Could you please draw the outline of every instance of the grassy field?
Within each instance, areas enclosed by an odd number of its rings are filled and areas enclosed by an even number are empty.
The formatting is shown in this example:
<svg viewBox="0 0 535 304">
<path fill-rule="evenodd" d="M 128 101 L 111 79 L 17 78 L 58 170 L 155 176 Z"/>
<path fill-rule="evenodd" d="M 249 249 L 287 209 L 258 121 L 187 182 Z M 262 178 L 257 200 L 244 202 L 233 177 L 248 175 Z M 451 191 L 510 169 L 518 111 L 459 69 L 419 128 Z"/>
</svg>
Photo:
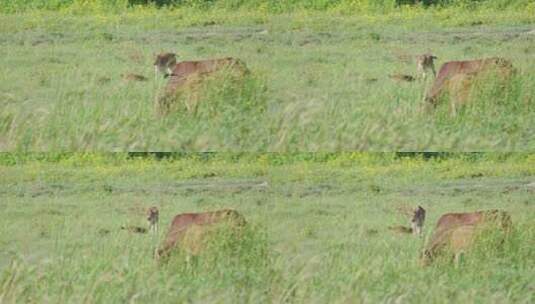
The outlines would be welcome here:
<svg viewBox="0 0 535 304">
<path fill-rule="evenodd" d="M 426 160 L 419 158 L 399 158 L 378 154 L 311 155 L 283 157 L 269 155 L 229 156 L 204 160 L 198 157 L 173 160 L 124 159 L 95 155 L 85 155 L 42 161 L 16 159 L 3 155 L 0 171 L 0 229 L 0 303 L 117 303 L 185 303 L 379 303 L 533 303 L 535 267 L 535 216 L 534 203 L 535 159 L 533 155 L 518 155 L 482 157 L 448 157 Z M 213 252 L 187 267 L 178 258 L 167 266 L 157 267 L 151 254 L 174 215 L 181 212 L 213 210 L 218 208 L 234 208 L 246 217 L 250 225 L 248 236 L 230 256 Z M 477 210 L 499 208 L 510 212 L 515 228 L 502 251 L 487 248 L 468 254 L 458 270 L 446 262 L 422 269 L 418 263 L 419 254 L 438 217 L 445 212 Z M 428 217 L 422 238 L 395 235 L 385 228 L 389 225 L 405 225 L 409 221 L 395 208 L 419 205 L 427 209 Z M 120 229 L 121 225 L 144 225 L 143 209 L 153 204 L 161 209 L 161 231 L 156 238 L 141 234 L 132 234 Z"/>
<path fill-rule="evenodd" d="M 407 8 L 378 13 L 332 10 L 324 12 L 301 10 L 278 14 L 267 13 L 260 6 L 258 10 L 216 10 L 134 8 L 120 12 L 81 6 L 55 12 L 34 10 L 0 15 L 0 139 L 0 150 L 65 151 L 311 151 L 369 150 L 452 151 L 532 151 L 535 147 L 535 62 L 534 6 L 529 4 L 519 9 Z M 444 107 L 433 113 L 422 113 L 422 97 L 428 84 L 422 82 L 397 83 L 387 76 L 394 73 L 416 74 L 413 56 L 430 51 L 439 57 L 439 64 L 445 61 L 500 56 L 510 59 L 519 70 L 511 89 L 503 94 L 483 93 L 457 117 L 450 117 Z M 163 79 L 153 79 L 153 54 L 161 51 L 175 51 L 185 60 L 231 56 L 243 59 L 253 73 L 242 91 L 229 91 L 218 87 L 201 103 L 200 114 L 195 116 L 180 112 L 161 119 L 154 115 L 153 102 L 165 83 Z M 120 75 L 128 73 L 142 74 L 150 79 L 146 82 L 127 82 Z"/>
</svg>

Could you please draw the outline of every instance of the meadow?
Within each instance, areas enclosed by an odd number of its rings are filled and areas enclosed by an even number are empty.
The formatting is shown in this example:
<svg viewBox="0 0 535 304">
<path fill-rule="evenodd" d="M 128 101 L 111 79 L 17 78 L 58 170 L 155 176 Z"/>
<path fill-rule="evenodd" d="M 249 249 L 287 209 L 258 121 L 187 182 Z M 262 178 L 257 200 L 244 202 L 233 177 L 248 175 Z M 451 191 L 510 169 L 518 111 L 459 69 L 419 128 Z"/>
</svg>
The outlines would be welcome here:
<svg viewBox="0 0 535 304">
<path fill-rule="evenodd" d="M 397 154 L 219 154 L 213 155 L 182 155 L 173 159 L 156 159 L 90 154 L 1 155 L 0 160 L 0 249 L 0 303 L 147 303 L 453 303 L 534 303 L 535 246 L 535 158 L 533 154 L 449 155 L 407 157 Z M 179 259 L 159 267 L 152 258 L 153 250 L 162 238 L 173 216 L 182 212 L 212 210 L 233 207 L 246 217 L 250 231 L 235 250 L 210 252 L 188 267 Z M 423 269 L 418 262 L 419 255 L 439 216 L 445 212 L 482 210 L 493 208 L 504 209 L 512 215 L 514 230 L 501 249 L 483 248 L 468 253 L 458 269 L 444 261 Z M 396 210 L 400 207 L 418 205 L 428 209 L 423 238 L 395 234 L 385 228 L 390 225 L 407 225 L 409 219 Z M 157 237 L 120 230 L 121 225 L 145 225 L 143 209 L 155 205 L 161 209 L 161 228 Z"/>
<path fill-rule="evenodd" d="M 506 6 L 504 1 L 487 1 L 488 6 L 463 5 L 438 7 L 373 6 L 370 1 L 345 1 L 346 5 L 328 7 L 329 1 L 316 1 L 310 6 L 276 7 L 277 1 L 269 1 L 250 6 L 214 5 L 210 8 L 138 6 L 119 8 L 112 4 L 122 1 L 71 1 L 78 5 L 60 6 L 70 1 L 25 1 L 36 5 L 23 6 L 24 1 L 6 1 L 0 13 L 0 150 L 67 151 L 336 151 L 344 150 L 395 151 L 532 151 L 535 146 L 535 63 L 534 4 L 529 1 L 516 1 L 517 5 Z M 397 83 L 387 76 L 394 73 L 417 74 L 413 56 L 430 51 L 439 57 L 437 66 L 446 61 L 498 56 L 510 59 L 519 72 L 506 92 L 485 91 L 475 97 L 475 102 L 453 118 L 444 106 L 431 113 L 422 112 L 422 99 L 429 82 Z M 163 118 L 156 117 L 153 103 L 166 82 L 161 78 L 153 78 L 153 55 L 162 51 L 175 51 L 182 61 L 230 56 L 244 60 L 253 73 L 240 91 L 216 85 L 201 103 L 198 116 L 178 112 Z M 147 82 L 124 81 L 121 74 L 135 73 L 149 77 Z"/>
</svg>

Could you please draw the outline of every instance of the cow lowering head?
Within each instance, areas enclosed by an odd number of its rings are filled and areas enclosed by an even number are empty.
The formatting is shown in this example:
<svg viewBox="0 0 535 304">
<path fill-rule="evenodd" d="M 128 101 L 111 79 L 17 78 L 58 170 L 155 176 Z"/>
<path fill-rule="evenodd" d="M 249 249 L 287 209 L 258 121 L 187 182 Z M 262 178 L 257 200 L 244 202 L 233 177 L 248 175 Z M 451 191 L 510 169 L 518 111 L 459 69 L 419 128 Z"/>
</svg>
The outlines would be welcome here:
<svg viewBox="0 0 535 304">
<path fill-rule="evenodd" d="M 477 233 L 484 228 L 491 231 L 497 231 L 501 230 L 506 235 L 510 232 L 512 225 L 511 217 L 507 212 L 499 210 L 487 210 L 464 213 L 448 213 L 441 216 L 438 221 L 434 232 L 422 253 L 421 262 L 424 266 L 431 264 L 435 258 L 443 253 L 445 249 L 449 249 L 455 258 L 457 263 L 459 256 L 469 249 L 476 240 Z"/>
<path fill-rule="evenodd" d="M 232 76 L 234 80 L 242 79 L 246 75 L 250 73 L 244 62 L 236 58 L 228 57 L 224 58 L 189 61 L 183 61 L 176 63 L 168 70 L 169 66 L 162 64 L 162 68 L 167 71 L 167 75 L 170 76 L 164 91 L 155 101 L 155 110 L 159 116 L 163 116 L 173 111 L 176 107 L 177 96 L 185 97 L 182 100 L 188 112 L 192 114 L 196 112 L 200 98 L 204 89 L 202 84 L 208 79 L 212 79 L 215 77 L 225 77 Z"/>
<path fill-rule="evenodd" d="M 488 75 L 490 74 L 498 80 L 498 84 L 505 87 L 508 84 L 511 77 L 515 72 L 511 61 L 504 58 L 496 57 L 483 59 L 447 62 L 442 65 L 432 86 L 426 93 L 425 100 L 427 105 L 434 109 L 438 104 L 442 95 L 450 95 L 450 102 L 457 106 L 467 102 L 469 93 L 474 85 L 478 81 L 488 81 Z"/>
<path fill-rule="evenodd" d="M 246 219 L 238 212 L 231 209 L 224 209 L 207 212 L 178 214 L 174 218 L 168 231 L 165 239 L 159 248 L 155 251 L 155 258 L 159 261 L 166 261 L 170 254 L 175 248 L 179 248 L 187 254 L 192 256 L 199 255 L 205 249 L 206 241 L 218 235 L 213 233 L 221 225 L 233 231 L 238 231 L 246 225 Z"/>
</svg>

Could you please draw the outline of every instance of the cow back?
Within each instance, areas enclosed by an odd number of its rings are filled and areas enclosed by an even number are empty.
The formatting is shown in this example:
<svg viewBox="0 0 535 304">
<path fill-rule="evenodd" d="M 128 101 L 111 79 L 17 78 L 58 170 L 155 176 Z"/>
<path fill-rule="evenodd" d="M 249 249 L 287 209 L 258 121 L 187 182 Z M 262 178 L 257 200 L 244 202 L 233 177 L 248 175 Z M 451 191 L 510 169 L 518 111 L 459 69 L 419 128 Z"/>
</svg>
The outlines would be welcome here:
<svg viewBox="0 0 535 304">
<path fill-rule="evenodd" d="M 198 79 L 203 76 L 209 75 L 226 68 L 230 69 L 232 71 L 237 71 L 243 74 L 249 72 L 245 65 L 241 60 L 230 57 L 225 58 L 196 61 L 185 61 L 177 63 L 173 69 L 165 90 L 167 94 L 172 94 L 179 88 L 185 85 L 189 81 Z"/>
<path fill-rule="evenodd" d="M 230 209 L 224 209 L 215 211 L 199 213 L 188 213 L 180 214 L 175 216 L 167 233 L 166 238 L 161 248 L 158 252 L 158 256 L 161 257 L 167 256 L 172 249 L 177 245 L 186 241 L 185 245 L 191 254 L 197 254 L 202 247 L 202 244 L 197 244 L 194 242 L 200 242 L 207 233 L 209 231 L 218 223 L 227 223 L 231 228 L 241 227 L 247 224 L 246 223 L 245 219 L 241 214 L 234 210 Z"/>
<path fill-rule="evenodd" d="M 502 76 L 508 77 L 514 70 L 511 62 L 507 59 L 496 57 L 490 58 L 477 60 L 459 61 L 453 61 L 447 62 L 442 65 L 436 78 L 431 88 L 426 95 L 426 101 L 436 104 L 437 100 L 443 91 L 447 90 L 448 82 L 457 75 L 469 75 L 474 76 L 485 72 L 494 70 Z"/>
<path fill-rule="evenodd" d="M 487 210 L 467 213 L 450 213 L 442 215 L 438 221 L 434 232 L 425 249 L 423 258 L 424 264 L 430 263 L 434 257 L 440 250 L 448 245 L 452 246 L 454 250 L 463 249 L 472 242 L 476 227 L 480 227 L 484 225 L 488 225 L 495 228 L 502 229 L 506 232 L 509 232 L 512 226 L 511 216 L 506 212 L 499 210 Z"/>
</svg>

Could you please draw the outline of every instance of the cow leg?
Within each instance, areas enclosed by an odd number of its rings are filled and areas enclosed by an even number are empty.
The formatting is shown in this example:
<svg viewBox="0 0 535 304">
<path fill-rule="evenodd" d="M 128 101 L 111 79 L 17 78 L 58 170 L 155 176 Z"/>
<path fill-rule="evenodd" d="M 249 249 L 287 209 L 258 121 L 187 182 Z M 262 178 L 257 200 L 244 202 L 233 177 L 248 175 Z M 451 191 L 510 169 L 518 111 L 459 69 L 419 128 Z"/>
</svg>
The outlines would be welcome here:
<svg viewBox="0 0 535 304">
<path fill-rule="evenodd" d="M 172 97 L 171 95 L 166 93 L 165 95 L 161 96 L 158 100 L 156 104 L 156 110 L 159 116 L 163 116 L 169 113 L 170 105 L 170 101 Z"/>
<path fill-rule="evenodd" d="M 187 253 L 185 262 L 186 264 L 186 268 L 187 270 L 192 272 L 193 273 L 198 266 L 199 262 L 199 257 L 196 255 L 189 253 Z"/>
<path fill-rule="evenodd" d="M 188 114 L 195 114 L 197 109 L 199 96 L 199 94 L 196 90 L 194 91 L 189 92 L 185 101 L 186 111 L 187 109 Z"/>
<path fill-rule="evenodd" d="M 186 109 L 188 113 L 189 113 L 193 112 L 191 110 L 191 104 L 189 100 L 186 100 L 185 103 Z"/>
<path fill-rule="evenodd" d="M 192 105 L 191 112 L 192 114 L 196 114 L 199 101 L 199 93 L 197 90 L 193 93 L 192 98 Z"/>
<path fill-rule="evenodd" d="M 425 79 L 425 71 L 423 67 L 419 62 L 417 66 L 417 71 L 420 79 Z"/>
<path fill-rule="evenodd" d="M 452 97 L 450 97 L 450 112 L 451 116 L 456 117 L 457 112 L 456 109 L 456 101 L 452 99 L 454 98 Z"/>
<path fill-rule="evenodd" d="M 186 265 L 187 269 L 192 269 L 191 265 L 192 263 L 191 255 L 189 254 L 187 254 L 186 257 Z"/>
<path fill-rule="evenodd" d="M 455 253 L 454 260 L 454 266 L 455 268 L 459 268 L 461 264 L 463 259 L 464 253 L 463 251 L 459 251 Z"/>
</svg>

